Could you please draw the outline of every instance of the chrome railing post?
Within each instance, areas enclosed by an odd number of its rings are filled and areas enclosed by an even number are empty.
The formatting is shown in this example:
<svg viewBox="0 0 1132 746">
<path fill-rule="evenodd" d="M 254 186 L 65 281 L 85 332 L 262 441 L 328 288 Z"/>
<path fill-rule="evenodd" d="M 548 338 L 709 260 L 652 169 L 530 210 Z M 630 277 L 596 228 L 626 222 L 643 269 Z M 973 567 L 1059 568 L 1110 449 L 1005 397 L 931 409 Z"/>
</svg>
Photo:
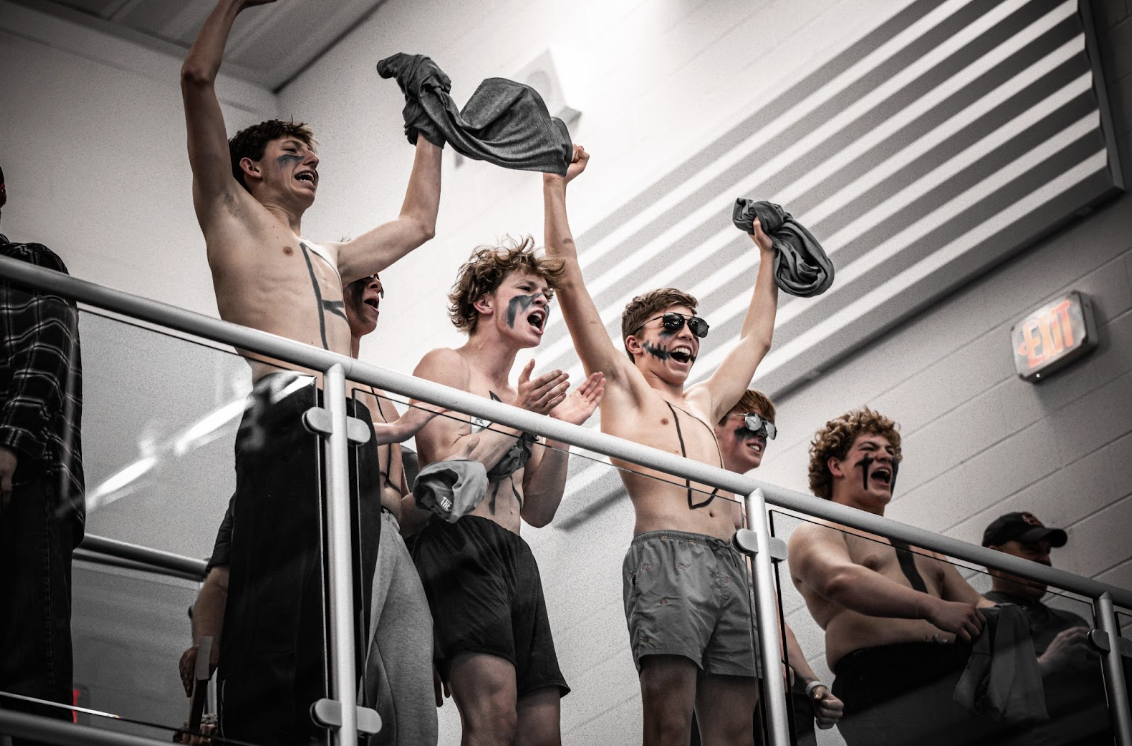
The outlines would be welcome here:
<svg viewBox="0 0 1132 746">
<path fill-rule="evenodd" d="M 1117 746 L 1132 746 L 1132 718 L 1129 705 L 1127 683 L 1124 676 L 1120 638 L 1120 632 L 1111 595 L 1105 593 L 1095 599 L 1094 610 L 1097 626 L 1107 635 L 1108 649 L 1102 653 L 1106 690 L 1115 739 Z"/>
<path fill-rule="evenodd" d="M 326 472 L 327 535 L 330 618 L 329 641 L 331 653 L 330 696 L 340 706 L 340 723 L 331 730 L 331 743 L 337 746 L 355 746 L 358 741 L 356 701 L 356 677 L 353 646 L 354 642 L 350 495 L 345 375 L 343 366 L 336 364 L 326 369 L 324 377 L 324 405 L 330 414 L 331 428 L 324 441 Z"/>
<path fill-rule="evenodd" d="M 755 534 L 757 545 L 752 555 L 752 566 L 754 570 L 753 585 L 759 652 L 761 656 L 763 693 L 767 715 L 769 746 L 790 746 L 790 738 L 781 652 L 783 647 L 774 582 L 770 531 L 763 491 L 757 488 L 745 496 L 745 506 L 748 529 Z"/>
</svg>

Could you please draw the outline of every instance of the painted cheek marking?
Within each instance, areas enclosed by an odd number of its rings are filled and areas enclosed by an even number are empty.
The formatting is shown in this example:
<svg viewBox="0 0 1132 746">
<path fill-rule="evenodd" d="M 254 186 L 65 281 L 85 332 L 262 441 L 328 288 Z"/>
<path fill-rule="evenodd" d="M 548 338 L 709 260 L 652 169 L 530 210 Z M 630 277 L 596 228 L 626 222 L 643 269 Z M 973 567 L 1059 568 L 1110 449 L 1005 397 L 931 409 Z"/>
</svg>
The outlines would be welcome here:
<svg viewBox="0 0 1132 746">
<path fill-rule="evenodd" d="M 866 455 L 861 460 L 858 465 L 862 470 L 862 482 L 864 490 L 868 490 L 869 474 L 869 469 L 875 460 L 870 456 Z"/>
<path fill-rule="evenodd" d="M 520 312 L 525 312 L 537 298 L 546 296 L 541 292 L 529 295 L 518 295 L 514 297 L 509 301 L 507 311 L 507 323 L 510 328 L 514 328 L 516 320 Z"/>
<path fill-rule="evenodd" d="M 899 462 L 894 459 L 891 463 L 891 467 L 892 471 L 890 483 L 890 492 L 895 494 L 895 487 L 898 473 L 899 469 Z"/>
<path fill-rule="evenodd" d="M 276 158 L 277 163 L 282 166 L 287 166 L 291 164 L 296 164 L 301 163 L 303 159 L 302 156 L 291 154 L 283 154 Z"/>
<path fill-rule="evenodd" d="M 649 354 L 661 361 L 666 361 L 672 356 L 668 348 L 650 345 L 647 341 L 642 344 L 644 350 Z"/>
</svg>

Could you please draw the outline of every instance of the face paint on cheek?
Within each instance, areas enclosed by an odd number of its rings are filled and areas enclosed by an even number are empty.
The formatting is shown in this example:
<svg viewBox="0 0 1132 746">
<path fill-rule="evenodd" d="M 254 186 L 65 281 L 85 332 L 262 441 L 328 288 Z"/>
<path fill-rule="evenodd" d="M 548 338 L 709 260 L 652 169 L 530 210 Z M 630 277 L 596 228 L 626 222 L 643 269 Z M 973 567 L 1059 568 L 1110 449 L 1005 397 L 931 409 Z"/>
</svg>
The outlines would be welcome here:
<svg viewBox="0 0 1132 746">
<path fill-rule="evenodd" d="M 895 490 L 896 482 L 899 469 L 899 461 L 893 460 L 891 463 L 892 472 L 890 484 L 890 492 L 894 494 Z"/>
<path fill-rule="evenodd" d="M 287 167 L 301 163 L 303 159 L 302 156 L 291 154 L 284 154 L 276 157 L 276 162 L 283 167 Z"/>
<path fill-rule="evenodd" d="M 543 293 L 539 292 L 531 295 L 518 295 L 512 298 L 508 303 L 506 320 L 509 327 L 514 328 L 516 320 L 519 314 L 526 311 L 538 297 L 542 297 Z"/>
<path fill-rule="evenodd" d="M 869 476 L 869 470 L 872 464 L 875 461 L 871 456 L 865 455 L 858 464 L 858 466 L 862 471 L 862 484 L 864 490 L 868 490 Z"/>
<path fill-rule="evenodd" d="M 647 342 L 643 342 L 642 345 L 645 352 L 661 361 L 667 361 L 671 356 L 670 351 L 664 347 L 654 346 Z"/>
</svg>

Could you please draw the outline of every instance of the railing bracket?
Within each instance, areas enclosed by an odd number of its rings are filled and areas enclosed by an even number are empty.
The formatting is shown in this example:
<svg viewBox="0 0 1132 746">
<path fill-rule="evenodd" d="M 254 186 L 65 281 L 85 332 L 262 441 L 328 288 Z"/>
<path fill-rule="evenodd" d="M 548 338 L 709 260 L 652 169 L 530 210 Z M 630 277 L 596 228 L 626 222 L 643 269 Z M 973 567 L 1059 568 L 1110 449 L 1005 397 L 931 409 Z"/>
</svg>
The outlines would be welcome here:
<svg viewBox="0 0 1132 746">
<path fill-rule="evenodd" d="M 325 437 L 333 432 L 332 419 L 329 410 L 319 407 L 312 407 L 303 413 L 303 423 L 308 430 Z M 350 443 L 354 445 L 362 445 L 370 440 L 370 431 L 362 420 L 352 417 L 347 417 L 347 436 Z"/>
<path fill-rule="evenodd" d="M 311 716 L 315 723 L 321 726 L 330 728 L 342 726 L 341 704 L 334 700 L 324 698 L 317 701 L 311 705 Z M 382 726 L 381 717 L 375 710 L 357 705 L 357 728 L 358 732 L 370 735 L 380 732 Z"/>
<path fill-rule="evenodd" d="M 756 533 L 748 529 L 739 529 L 733 537 L 734 546 L 741 552 L 752 557 L 758 552 L 758 538 Z M 787 559 L 787 543 L 780 538 L 772 536 L 769 541 L 769 549 L 772 560 L 779 562 Z"/>
<path fill-rule="evenodd" d="M 1103 653 L 1108 653 L 1112 648 L 1109 635 L 1103 629 L 1092 629 L 1088 635 L 1088 643 L 1096 650 Z M 1124 658 L 1132 659 L 1132 640 L 1121 636 L 1117 638 L 1117 648 L 1120 655 Z"/>
</svg>

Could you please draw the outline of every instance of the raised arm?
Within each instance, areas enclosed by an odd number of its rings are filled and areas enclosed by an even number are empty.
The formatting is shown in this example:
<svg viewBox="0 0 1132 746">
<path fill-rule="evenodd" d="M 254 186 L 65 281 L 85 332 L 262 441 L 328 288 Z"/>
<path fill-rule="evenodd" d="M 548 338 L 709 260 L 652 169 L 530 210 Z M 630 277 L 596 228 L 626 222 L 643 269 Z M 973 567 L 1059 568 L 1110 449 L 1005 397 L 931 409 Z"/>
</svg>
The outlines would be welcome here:
<svg viewBox="0 0 1132 746">
<path fill-rule="evenodd" d="M 584 284 L 576 247 L 567 218 L 565 200 L 567 184 L 584 171 L 590 157 L 581 146 L 575 145 L 573 160 L 565 177 L 552 174 L 543 174 L 545 242 L 547 256 L 563 261 L 564 273 L 559 283 L 558 298 L 567 327 L 587 373 L 602 372 L 611 389 L 625 388 L 628 380 L 628 371 L 633 367 L 625 353 L 617 349 L 606 330 L 598 310 Z"/>
<path fill-rule="evenodd" d="M 233 202 L 241 188 L 233 176 L 225 123 L 215 89 L 215 81 L 221 65 L 224 51 L 236 16 L 246 8 L 275 0 L 220 0 L 206 20 L 185 59 L 181 73 L 181 86 L 186 119 L 189 160 L 193 175 L 193 198 L 198 220 L 206 234 L 220 208 Z"/>
<path fill-rule="evenodd" d="M 850 610 L 869 616 L 888 618 L 923 619 L 944 631 L 953 633 L 965 641 L 977 636 L 982 627 L 983 617 L 973 603 L 949 601 L 907 587 L 852 561 L 842 533 L 833 529 L 817 526 L 805 526 L 796 530 L 790 540 L 788 558 L 791 575 L 824 598 Z"/>
<path fill-rule="evenodd" d="M 757 218 L 754 222 L 755 233 L 750 236 L 758 248 L 760 261 L 753 294 L 741 329 L 739 341 L 709 378 L 700 386 L 710 395 L 710 409 L 712 421 L 717 421 L 729 411 L 749 387 L 757 367 L 771 347 L 778 300 L 778 288 L 773 274 L 775 253 L 770 239 L 762 230 Z"/>
<path fill-rule="evenodd" d="M 563 442 L 547 439 L 544 445 L 537 446 L 526 466 L 524 474 L 524 499 L 521 508 L 521 517 L 529 524 L 537 528 L 548 525 L 554 517 L 564 495 L 570 445 Z M 550 412 L 550 417 L 577 425 L 583 425 L 597 408 L 604 393 L 604 376 L 600 373 L 593 373 L 560 404 Z"/>
<path fill-rule="evenodd" d="M 380 272 L 429 240 L 435 235 L 441 188 L 441 149 L 422 137 L 418 137 L 414 162 L 404 200 L 399 216 L 393 220 L 380 225 L 355 239 L 338 245 L 338 266 L 344 283 Z"/>
</svg>

